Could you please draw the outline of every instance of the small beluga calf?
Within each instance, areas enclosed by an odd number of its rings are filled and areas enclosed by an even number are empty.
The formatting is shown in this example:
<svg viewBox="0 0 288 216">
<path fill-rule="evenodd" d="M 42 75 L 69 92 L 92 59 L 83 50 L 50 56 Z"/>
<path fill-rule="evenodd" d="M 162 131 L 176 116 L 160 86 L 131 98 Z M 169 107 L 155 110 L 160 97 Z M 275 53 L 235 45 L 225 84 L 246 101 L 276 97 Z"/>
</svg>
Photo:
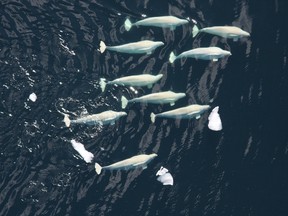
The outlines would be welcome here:
<svg viewBox="0 0 288 216">
<path fill-rule="evenodd" d="M 198 30 L 200 29 L 196 26 L 198 25 L 194 25 L 192 32 L 194 38 L 198 33 L 204 32 L 205 33 L 206 33 L 219 36 L 221 37 L 233 39 L 233 41 L 237 41 L 239 38 L 251 36 L 249 35 L 251 34 L 243 30 L 238 27 L 232 26 L 220 26 L 208 27 Z"/>
<path fill-rule="evenodd" d="M 168 111 L 156 114 L 155 114 L 152 112 L 150 116 L 152 123 L 154 123 L 157 116 L 157 118 L 161 117 L 162 118 L 187 119 L 195 118 L 198 119 L 200 118 L 202 113 L 210 108 L 210 106 L 208 105 L 202 105 L 194 104 L 192 105 L 191 105 L 183 107 Z"/>
<path fill-rule="evenodd" d="M 186 19 L 181 19 L 177 17 L 173 16 L 160 16 L 156 17 L 152 17 L 146 18 L 142 20 L 132 23 L 129 19 L 129 18 L 126 19 L 124 25 L 126 31 L 128 31 L 134 26 L 145 26 L 156 27 L 169 28 L 172 30 L 173 30 L 178 26 L 189 23 L 190 22 Z"/>
<path fill-rule="evenodd" d="M 64 114 L 64 122 L 67 127 L 70 127 L 71 124 L 78 124 L 97 125 L 105 125 L 110 124 L 112 125 L 116 123 L 114 122 L 120 118 L 120 117 L 128 115 L 126 114 L 128 113 L 120 111 L 122 112 L 120 112 L 109 110 L 97 114 L 87 115 L 87 116 L 76 118 L 78 119 L 70 120 L 70 119 L 68 114 Z"/>
<path fill-rule="evenodd" d="M 116 46 L 106 46 L 106 44 L 102 41 L 100 41 L 100 46 L 99 50 L 102 54 L 107 48 L 107 50 L 114 51 L 122 53 L 135 54 L 152 54 L 153 51 L 157 48 L 164 45 L 165 44 L 161 41 L 141 40 L 143 41 L 134 42 Z"/>
<path fill-rule="evenodd" d="M 177 56 L 172 52 L 170 53 L 169 62 L 173 64 L 176 59 L 185 58 L 193 58 L 197 59 L 206 60 L 218 61 L 218 59 L 223 57 L 232 55 L 230 51 L 227 51 L 222 49 L 218 47 L 203 47 L 201 48 L 197 48 L 183 52 Z"/>
<path fill-rule="evenodd" d="M 143 168 L 141 169 L 145 169 L 147 168 L 147 164 L 151 161 L 156 157 L 157 157 L 157 154 L 153 153 L 148 155 L 147 154 L 143 154 L 135 156 L 112 164 L 107 166 L 103 166 L 103 168 L 100 164 L 96 163 L 95 164 L 95 170 L 98 175 L 100 174 L 103 169 L 108 170 L 126 170 L 133 169 L 139 167 Z"/>
<path fill-rule="evenodd" d="M 137 102 L 143 103 L 160 104 L 170 104 L 172 107 L 175 103 L 175 101 L 176 101 L 184 97 L 185 97 L 185 93 L 176 93 L 172 91 L 163 91 L 165 92 L 161 92 L 153 93 L 136 98 L 135 98 L 129 100 L 124 96 L 121 97 L 122 108 L 125 109 L 128 103 Z"/>
<path fill-rule="evenodd" d="M 148 88 L 152 88 L 153 84 L 160 80 L 163 76 L 163 74 L 154 75 L 146 74 L 141 74 L 139 75 L 135 75 L 127 76 L 115 79 L 111 81 L 106 81 L 106 79 L 105 78 L 101 78 L 100 81 L 100 86 L 103 93 L 105 89 L 107 84 L 111 85 L 112 84 L 125 86 L 140 87 L 147 86 Z"/>
</svg>

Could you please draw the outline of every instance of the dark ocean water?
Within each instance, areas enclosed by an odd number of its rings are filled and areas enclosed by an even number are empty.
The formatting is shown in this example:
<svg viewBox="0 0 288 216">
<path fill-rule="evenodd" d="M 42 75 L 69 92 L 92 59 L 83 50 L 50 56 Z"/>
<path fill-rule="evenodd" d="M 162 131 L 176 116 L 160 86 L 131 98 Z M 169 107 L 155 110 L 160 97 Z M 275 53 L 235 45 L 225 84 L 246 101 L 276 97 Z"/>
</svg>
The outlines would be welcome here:
<svg viewBox="0 0 288 216">
<path fill-rule="evenodd" d="M 149 0 L 120 0 L 116 1 L 102 0 L 1 0 L 0 5 L 0 172 L 0 215 L 36 215 L 153 216 L 157 215 L 194 216 L 202 215 L 229 216 L 288 216 L 288 158 L 287 113 L 288 107 L 287 44 L 286 1 L 276 0 L 253 1 L 249 0 L 171 0 L 167 1 Z M 121 111 L 120 100 L 122 94 L 129 98 L 164 90 L 187 93 L 187 97 L 176 102 L 175 108 L 195 103 L 219 106 L 224 129 L 220 132 L 213 132 L 207 128 L 209 111 L 198 120 L 173 120 L 157 119 L 154 125 L 150 121 L 150 112 L 156 113 L 172 109 L 169 105 L 130 104 L 125 110 L 129 115 L 109 126 L 93 126 L 79 125 L 66 128 L 63 122 L 63 115 L 59 111 L 78 116 L 97 113 L 109 109 Z M 127 17 L 134 21 L 142 19 L 143 13 L 147 16 L 173 15 L 196 20 L 200 28 L 218 25 L 235 25 L 251 33 L 251 37 L 235 41 L 201 33 L 194 39 L 191 35 L 193 24 L 183 25 L 174 31 L 152 27 L 133 27 L 129 33 L 124 30 L 123 23 Z M 105 165 L 142 153 L 157 153 L 158 157 L 149 164 L 147 170 L 137 169 L 129 171 L 105 171 L 97 177 L 93 164 L 86 164 L 70 144 L 71 138 L 81 142 L 95 155 L 95 161 Z M 104 77 L 109 80 L 128 75 L 144 73 L 156 74 L 163 73 L 164 77 L 151 88 L 137 88 L 138 94 L 131 88 L 111 86 L 102 94 L 99 84 L 99 78 Z M 109 45 L 117 45 L 145 39 L 162 41 L 166 44 L 150 55 L 132 55 L 108 51 L 102 54 L 97 51 L 100 39 Z M 232 51 L 232 56 L 213 62 L 190 59 L 184 59 L 171 65 L 168 60 L 171 51 L 178 53 L 193 48 L 213 45 Z M 157 181 L 155 174 L 161 166 L 167 167 L 174 178 L 174 186 L 164 186 Z M 38 97 L 35 103 L 27 99 L 33 91 Z"/>
</svg>

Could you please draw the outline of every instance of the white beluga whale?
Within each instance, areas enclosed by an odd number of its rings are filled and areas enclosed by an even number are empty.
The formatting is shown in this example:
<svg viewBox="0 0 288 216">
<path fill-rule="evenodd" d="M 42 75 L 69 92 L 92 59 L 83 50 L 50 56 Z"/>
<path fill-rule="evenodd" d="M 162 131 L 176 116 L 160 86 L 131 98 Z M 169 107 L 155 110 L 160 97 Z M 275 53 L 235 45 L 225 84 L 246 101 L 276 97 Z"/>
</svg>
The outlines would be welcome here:
<svg viewBox="0 0 288 216">
<path fill-rule="evenodd" d="M 142 41 L 135 42 L 121 45 L 115 46 L 106 46 L 106 44 L 102 41 L 100 41 L 100 46 L 99 50 L 102 54 L 106 49 L 109 50 L 114 51 L 122 53 L 137 54 L 150 54 L 157 48 L 164 45 L 165 44 L 161 41 L 142 40 Z"/>
<path fill-rule="evenodd" d="M 97 124 L 102 125 L 110 124 L 112 125 L 116 123 L 114 122 L 120 118 L 120 117 L 125 116 L 128 114 L 125 112 L 120 112 L 109 110 L 97 114 L 87 115 L 87 116 L 76 118 L 78 119 L 70 120 L 70 119 L 68 114 L 64 114 L 64 122 L 67 127 L 70 127 L 71 124 L 78 124 L 97 125 Z"/>
<path fill-rule="evenodd" d="M 238 27 L 232 26 L 220 26 L 208 27 L 198 30 L 200 29 L 196 26 L 198 25 L 194 25 L 192 32 L 194 38 L 198 33 L 203 32 L 208 33 L 214 35 L 220 36 L 226 38 L 230 38 L 234 40 L 235 41 L 237 41 L 239 38 L 251 36 L 249 35 L 251 34 L 243 30 Z"/>
<path fill-rule="evenodd" d="M 216 106 L 211 112 L 209 116 L 208 115 L 209 124 L 208 122 L 208 127 L 209 129 L 214 131 L 218 131 L 222 130 L 222 123 L 219 113 L 218 115 L 219 107 L 220 106 Z"/>
<path fill-rule="evenodd" d="M 190 105 L 172 110 L 156 114 L 155 114 L 152 112 L 150 116 L 152 122 L 154 123 L 156 117 L 166 118 L 170 118 L 189 119 L 194 118 L 198 119 L 200 118 L 202 113 L 210 108 L 210 106 L 208 105 L 204 105 L 192 104 L 194 105 Z"/>
<path fill-rule="evenodd" d="M 156 175 L 157 176 L 159 177 L 156 179 L 164 185 L 173 185 L 174 183 L 173 177 L 172 176 L 169 172 L 168 169 L 167 169 L 162 166 L 161 167 L 157 172 Z"/>
<path fill-rule="evenodd" d="M 96 163 L 95 164 L 95 170 L 97 174 L 100 174 L 103 169 L 112 170 L 127 170 L 132 169 L 138 167 L 142 167 L 142 169 L 143 169 L 147 168 L 147 164 L 151 161 L 156 157 L 157 157 L 157 154 L 153 153 L 148 155 L 147 154 L 143 154 L 135 156 L 112 164 L 107 166 L 103 166 L 103 168 L 100 164 Z"/>
<path fill-rule="evenodd" d="M 170 53 L 169 62 L 172 63 L 177 59 L 184 58 L 184 57 L 188 58 L 192 58 L 204 60 L 209 60 L 218 61 L 218 59 L 223 57 L 232 55 L 230 51 L 227 51 L 222 49 L 218 47 L 203 47 L 201 48 L 197 48 L 183 52 L 177 56 L 172 52 Z"/>
<path fill-rule="evenodd" d="M 94 157 L 94 156 L 91 152 L 87 151 L 82 143 L 76 141 L 76 140 L 73 139 L 69 142 L 71 142 L 73 148 L 79 153 L 86 163 L 91 163 Z"/>
<path fill-rule="evenodd" d="M 164 104 L 168 103 L 172 106 L 176 103 L 174 102 L 178 100 L 181 98 L 185 97 L 186 94 L 184 93 L 176 93 L 172 91 L 164 91 L 166 92 L 162 92 L 154 93 L 150 94 L 128 100 L 127 99 L 126 97 L 122 96 L 121 98 L 122 108 L 124 109 L 127 105 L 128 103 L 135 102 L 149 103 L 156 104 Z"/>
<path fill-rule="evenodd" d="M 149 88 L 152 88 L 152 85 L 158 81 L 163 77 L 163 74 L 154 75 L 146 74 L 143 74 L 139 75 L 135 75 L 127 76 L 115 79 L 111 81 L 106 81 L 106 79 L 105 78 L 101 78 L 100 81 L 100 86 L 103 93 L 105 89 L 107 84 L 113 84 L 125 86 L 141 87 L 146 86 Z"/>
<path fill-rule="evenodd" d="M 127 31 L 128 31 L 134 26 L 149 26 L 156 27 L 169 28 L 172 30 L 173 30 L 178 26 L 185 24 L 187 24 L 189 21 L 186 19 L 181 19 L 174 16 L 157 16 L 159 17 L 154 17 L 146 18 L 142 20 L 132 23 L 131 22 L 128 18 L 125 21 L 124 26 L 126 30 Z"/>
</svg>

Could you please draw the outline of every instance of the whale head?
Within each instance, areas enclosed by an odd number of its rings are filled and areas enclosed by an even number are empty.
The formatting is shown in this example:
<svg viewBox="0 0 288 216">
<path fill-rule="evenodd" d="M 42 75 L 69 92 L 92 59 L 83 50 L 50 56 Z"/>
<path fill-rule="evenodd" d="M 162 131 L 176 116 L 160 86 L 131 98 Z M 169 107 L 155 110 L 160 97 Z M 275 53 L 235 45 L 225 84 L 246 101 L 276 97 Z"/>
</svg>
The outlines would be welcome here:
<svg viewBox="0 0 288 216">
<path fill-rule="evenodd" d="M 224 56 L 229 56 L 233 54 L 229 51 L 225 50 L 222 51 L 222 52 L 223 57 Z"/>
<path fill-rule="evenodd" d="M 120 117 L 125 116 L 128 114 L 125 112 L 118 112 L 118 116 Z"/>
<path fill-rule="evenodd" d="M 176 98 L 179 99 L 185 97 L 187 95 L 184 93 L 176 93 Z"/>
<path fill-rule="evenodd" d="M 155 47 L 159 47 L 164 45 L 165 44 L 161 41 L 156 41 L 155 43 L 154 41 Z"/>
<path fill-rule="evenodd" d="M 163 74 L 159 74 L 155 76 L 155 78 L 157 81 L 161 79 L 163 76 Z"/>
<path fill-rule="evenodd" d="M 241 34 L 240 32 L 241 36 L 245 37 L 243 36 L 249 37 L 250 35 L 251 34 L 243 30 L 241 30 Z"/>
<path fill-rule="evenodd" d="M 149 155 L 151 160 L 158 156 L 156 153 L 153 153 Z"/>
</svg>

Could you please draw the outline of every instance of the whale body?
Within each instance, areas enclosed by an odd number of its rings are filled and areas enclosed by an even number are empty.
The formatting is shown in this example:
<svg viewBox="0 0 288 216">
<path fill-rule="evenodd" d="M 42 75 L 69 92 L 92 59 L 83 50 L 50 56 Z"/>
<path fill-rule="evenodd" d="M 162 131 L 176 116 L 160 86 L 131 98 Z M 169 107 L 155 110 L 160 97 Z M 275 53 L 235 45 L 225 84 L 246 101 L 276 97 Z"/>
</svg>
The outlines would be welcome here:
<svg viewBox="0 0 288 216">
<path fill-rule="evenodd" d="M 199 59 L 205 60 L 209 60 L 218 61 L 218 59 L 223 57 L 232 55 L 230 51 L 227 51 L 222 49 L 218 47 L 203 47 L 201 48 L 197 48 L 190 50 L 186 51 L 182 53 L 177 56 L 173 53 L 175 52 L 171 52 L 169 59 L 170 63 L 172 63 L 177 59 L 184 58 L 182 57 Z"/>
<path fill-rule="evenodd" d="M 109 50 L 123 53 L 136 54 L 150 54 L 157 48 L 164 45 L 165 44 L 161 41 L 142 40 L 142 41 L 135 42 L 121 45 L 115 46 L 106 46 L 106 44 L 102 41 L 100 41 L 100 46 L 99 50 L 102 54 L 106 49 Z"/>
<path fill-rule="evenodd" d="M 251 34 L 243 30 L 238 27 L 232 26 L 221 26 L 207 27 L 199 30 L 197 26 L 195 25 L 193 28 L 193 37 L 195 37 L 199 32 L 203 32 L 219 36 L 226 38 L 230 38 L 236 41 L 240 38 L 243 37 L 247 37 Z"/>
<path fill-rule="evenodd" d="M 128 31 L 134 26 L 151 26 L 156 27 L 169 28 L 172 30 L 174 30 L 177 26 L 185 24 L 187 24 L 189 21 L 185 19 L 181 19 L 174 16 L 157 16 L 159 17 L 154 17 L 146 18 L 142 20 L 138 21 L 134 23 L 130 23 L 132 22 L 127 18 L 124 24 L 126 31 Z"/>
<path fill-rule="evenodd" d="M 147 86 L 148 88 L 152 88 L 152 85 L 163 77 L 163 74 L 154 75 L 146 74 L 143 74 L 139 75 L 134 75 L 118 78 L 114 80 L 106 82 L 106 80 L 105 78 L 101 78 L 100 81 L 100 86 L 103 93 L 105 89 L 107 84 L 114 84 L 126 86 L 131 86 L 138 87 Z"/>
<path fill-rule="evenodd" d="M 110 110 L 106 111 L 105 111 L 98 114 L 94 114 L 82 117 L 80 117 L 74 120 L 70 120 L 69 116 L 66 113 L 64 116 L 64 121 L 66 126 L 69 127 L 70 127 L 71 124 L 81 124 L 94 125 L 98 124 L 102 125 L 109 124 L 114 124 L 116 120 L 123 116 L 125 116 L 128 114 L 125 112 L 118 112 Z"/>
<path fill-rule="evenodd" d="M 148 155 L 147 154 L 143 154 L 135 156 L 112 164 L 107 166 L 103 166 L 103 168 L 99 163 L 95 163 L 95 170 L 97 174 L 100 174 L 102 170 L 102 169 L 113 170 L 125 170 L 132 169 L 137 167 L 141 167 L 144 169 L 146 168 L 148 163 L 156 157 L 157 157 L 157 154 L 153 153 Z"/>
<path fill-rule="evenodd" d="M 169 118 L 174 118 L 189 119 L 194 118 L 199 119 L 202 113 L 210 108 L 210 106 L 208 105 L 202 105 L 194 104 L 192 105 L 191 105 L 183 107 L 168 111 L 156 114 L 155 114 L 152 112 L 150 116 L 152 122 L 154 123 L 156 117 Z"/>
<path fill-rule="evenodd" d="M 142 102 L 156 104 L 161 104 L 170 103 L 171 106 L 173 106 L 178 99 L 185 97 L 185 93 L 176 93 L 172 91 L 164 91 L 166 92 L 162 92 L 154 93 L 146 95 L 136 98 L 129 100 L 127 100 L 123 95 L 121 98 L 122 106 L 123 110 L 127 105 L 128 103 L 135 102 Z"/>
</svg>

